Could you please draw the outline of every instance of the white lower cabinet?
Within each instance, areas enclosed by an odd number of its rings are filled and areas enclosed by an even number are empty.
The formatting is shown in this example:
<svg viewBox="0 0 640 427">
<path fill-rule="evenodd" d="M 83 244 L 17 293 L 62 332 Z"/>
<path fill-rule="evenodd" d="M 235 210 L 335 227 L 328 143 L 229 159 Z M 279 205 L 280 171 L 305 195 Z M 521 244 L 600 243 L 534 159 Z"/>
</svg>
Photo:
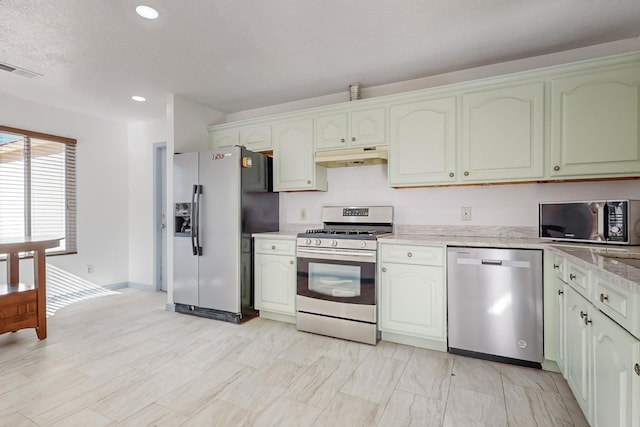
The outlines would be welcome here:
<svg viewBox="0 0 640 427">
<path fill-rule="evenodd" d="M 615 426 L 640 426 L 640 342 L 598 310 L 593 308 L 589 318 L 591 330 L 590 337 L 591 341 L 590 354 L 593 376 L 592 380 L 593 388 L 593 410 L 589 421 L 594 427 Z"/>
<path fill-rule="evenodd" d="M 623 328 L 606 316 L 570 286 L 565 285 L 566 305 L 566 346 L 565 375 L 568 383 L 589 423 L 594 427 L 617 426 L 625 426 L 636 427 L 640 426 L 640 342 Z"/>
<path fill-rule="evenodd" d="M 421 246 L 389 244 L 382 243 L 380 247 L 379 296 L 379 328 L 384 340 L 438 350 L 446 351 L 446 302 L 444 260 L 444 248 Z"/>
<path fill-rule="evenodd" d="M 296 309 L 295 301 L 296 291 L 296 271 L 295 238 L 288 240 L 269 240 L 256 237 L 254 266 L 255 308 L 260 311 L 260 316 L 271 319 L 295 323 Z"/>
<path fill-rule="evenodd" d="M 570 287 L 565 285 L 566 305 L 566 357 L 565 376 L 570 387 L 576 399 L 587 419 L 589 418 L 591 397 L 589 355 L 589 331 L 584 320 L 586 317 L 590 303 Z"/>
</svg>

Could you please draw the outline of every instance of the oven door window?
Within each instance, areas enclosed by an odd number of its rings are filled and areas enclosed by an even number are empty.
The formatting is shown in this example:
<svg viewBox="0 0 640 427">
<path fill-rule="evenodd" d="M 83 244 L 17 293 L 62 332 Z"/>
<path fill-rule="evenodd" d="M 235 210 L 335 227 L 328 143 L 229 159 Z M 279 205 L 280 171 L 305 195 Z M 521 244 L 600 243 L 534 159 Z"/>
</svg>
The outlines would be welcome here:
<svg viewBox="0 0 640 427">
<path fill-rule="evenodd" d="M 342 302 L 375 305 L 375 263 L 365 263 L 345 261 L 324 260 L 309 258 L 298 258 L 298 295 L 319 299 Z"/>
</svg>

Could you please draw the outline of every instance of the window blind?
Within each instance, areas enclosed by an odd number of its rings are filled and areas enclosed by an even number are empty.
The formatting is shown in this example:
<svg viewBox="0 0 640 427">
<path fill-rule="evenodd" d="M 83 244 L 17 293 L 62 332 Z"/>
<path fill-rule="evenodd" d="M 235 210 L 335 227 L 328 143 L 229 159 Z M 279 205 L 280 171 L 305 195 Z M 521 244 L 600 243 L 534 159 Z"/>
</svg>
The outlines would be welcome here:
<svg viewBox="0 0 640 427">
<path fill-rule="evenodd" d="M 72 139 L 0 126 L 0 238 L 20 238 L 24 236 L 43 237 L 62 237 L 60 246 L 46 250 L 49 253 L 76 253 L 76 172 L 75 163 L 76 141 Z"/>
</svg>

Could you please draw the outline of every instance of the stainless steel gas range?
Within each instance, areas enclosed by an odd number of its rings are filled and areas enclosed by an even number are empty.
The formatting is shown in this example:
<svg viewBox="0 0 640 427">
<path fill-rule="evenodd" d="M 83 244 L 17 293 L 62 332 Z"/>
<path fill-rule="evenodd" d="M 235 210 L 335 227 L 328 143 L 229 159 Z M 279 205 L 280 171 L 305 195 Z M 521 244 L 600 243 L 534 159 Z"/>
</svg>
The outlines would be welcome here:
<svg viewBox="0 0 640 427">
<path fill-rule="evenodd" d="M 376 280 L 377 238 L 382 235 L 391 233 L 393 229 L 393 206 L 348 207 L 328 206 L 323 208 L 323 229 L 306 231 L 297 235 L 297 330 L 316 333 L 375 345 L 378 341 Z"/>
</svg>

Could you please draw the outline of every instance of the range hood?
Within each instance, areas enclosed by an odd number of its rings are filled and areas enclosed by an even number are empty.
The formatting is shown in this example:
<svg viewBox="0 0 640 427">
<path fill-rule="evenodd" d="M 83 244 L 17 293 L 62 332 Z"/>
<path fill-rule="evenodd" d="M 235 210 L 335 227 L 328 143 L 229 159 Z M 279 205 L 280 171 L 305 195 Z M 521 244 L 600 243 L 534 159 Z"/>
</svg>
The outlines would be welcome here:
<svg viewBox="0 0 640 427">
<path fill-rule="evenodd" d="M 315 156 L 315 163 L 329 168 L 338 167 L 357 166 L 387 163 L 388 155 L 388 148 L 385 146 L 369 147 L 321 151 L 316 151 Z"/>
</svg>

